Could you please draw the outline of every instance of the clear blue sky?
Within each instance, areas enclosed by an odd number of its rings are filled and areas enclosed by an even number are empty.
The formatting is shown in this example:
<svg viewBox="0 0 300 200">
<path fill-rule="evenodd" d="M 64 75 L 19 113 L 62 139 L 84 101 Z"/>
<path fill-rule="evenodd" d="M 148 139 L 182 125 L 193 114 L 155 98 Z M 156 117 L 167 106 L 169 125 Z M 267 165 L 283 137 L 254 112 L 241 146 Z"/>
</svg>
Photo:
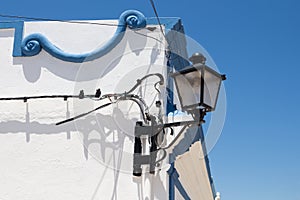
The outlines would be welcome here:
<svg viewBox="0 0 300 200">
<path fill-rule="evenodd" d="M 178 1 L 164 0 L 155 2 L 160 16 L 177 16 L 182 18 L 187 34 L 203 45 L 213 58 L 221 71 L 227 74 L 226 88 L 228 101 L 227 116 L 224 129 L 221 137 L 216 146 L 210 154 L 211 167 L 217 190 L 221 192 L 223 200 L 300 200 L 300 145 L 300 110 L 298 106 L 300 99 L 299 85 L 300 67 L 300 33 L 300 0 L 230 0 L 214 1 L 200 0 Z M 57 0 L 45 1 L 31 0 L 23 1 L 11 0 L 1 2 L 0 13 L 38 17 L 61 19 L 117 19 L 122 11 L 129 9 L 137 9 L 141 11 L 147 16 L 155 16 L 148 0 L 109 1 L 92 0 L 82 1 L 67 1 Z"/>
</svg>

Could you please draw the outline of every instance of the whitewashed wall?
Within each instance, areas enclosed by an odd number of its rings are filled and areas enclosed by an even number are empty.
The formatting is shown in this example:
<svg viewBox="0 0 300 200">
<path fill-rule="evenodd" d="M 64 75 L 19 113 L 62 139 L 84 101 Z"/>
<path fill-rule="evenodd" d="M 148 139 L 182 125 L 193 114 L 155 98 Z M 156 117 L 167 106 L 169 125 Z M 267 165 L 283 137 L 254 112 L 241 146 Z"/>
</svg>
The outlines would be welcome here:
<svg viewBox="0 0 300 200">
<path fill-rule="evenodd" d="M 120 103 L 90 115 L 75 122 L 55 127 L 56 122 L 92 109 L 102 104 L 89 100 L 51 100 L 30 100 L 26 103 L 19 101 L 0 101 L 0 199 L 7 200 L 36 200 L 47 199 L 51 200 L 122 199 L 168 199 L 168 186 L 167 166 L 163 164 L 163 169 L 155 175 L 146 174 L 139 178 L 132 178 L 133 127 L 136 121 L 140 119 L 138 107 L 129 102 Z M 149 73 L 158 72 L 166 76 L 164 44 L 129 30 L 119 45 L 107 55 L 94 61 L 83 63 L 72 63 L 59 60 L 42 51 L 39 55 L 32 57 L 12 57 L 14 34 L 14 29 L 0 29 L 0 97 L 10 97 L 32 95 L 63 94 L 77 94 L 83 89 L 86 94 L 94 93 L 96 88 L 101 88 L 102 93 L 121 92 L 125 91 L 135 84 L 137 79 Z M 101 46 L 111 38 L 116 28 L 111 26 L 90 25 L 55 22 L 24 22 L 24 36 L 38 32 L 43 34 L 55 45 L 67 52 L 76 53 L 88 52 Z M 154 91 L 153 84 L 158 78 L 149 79 L 137 92 L 145 98 L 153 113 L 158 112 L 152 102 L 160 98 Z M 158 29 L 152 31 L 144 29 L 137 32 L 163 39 Z M 162 89 L 161 101 L 165 102 L 165 95 Z M 118 23 L 115 21 L 104 21 L 108 23 Z"/>
</svg>

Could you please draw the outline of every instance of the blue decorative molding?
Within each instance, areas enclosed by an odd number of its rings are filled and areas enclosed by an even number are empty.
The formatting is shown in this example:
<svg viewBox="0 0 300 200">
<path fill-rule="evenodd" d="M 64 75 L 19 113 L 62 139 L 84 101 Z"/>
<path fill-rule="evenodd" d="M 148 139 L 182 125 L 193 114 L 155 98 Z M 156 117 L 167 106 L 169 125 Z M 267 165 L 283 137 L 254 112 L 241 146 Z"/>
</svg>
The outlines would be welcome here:
<svg viewBox="0 0 300 200">
<path fill-rule="evenodd" d="M 21 48 L 20 47 L 22 42 L 23 32 L 24 22 L 20 21 L 15 21 L 17 22 L 0 22 L 0 29 L 14 29 L 15 33 L 14 34 L 14 41 L 13 56 L 22 56 Z"/>
<path fill-rule="evenodd" d="M 80 63 L 94 60 L 101 57 L 105 55 L 113 49 L 122 39 L 128 26 L 131 29 L 135 29 L 144 28 L 146 25 L 146 19 L 144 15 L 140 12 L 135 10 L 127 10 L 121 14 L 117 28 L 116 32 L 110 40 L 102 47 L 91 52 L 80 54 L 74 54 L 65 52 L 54 45 L 44 36 L 38 33 L 32 34 L 26 37 L 22 42 L 21 47 L 23 56 L 34 56 L 40 53 L 41 49 L 43 49 L 53 56 L 64 61 L 78 63 Z"/>
<path fill-rule="evenodd" d="M 16 22 L 0 22 L 0 29 L 14 28 L 15 32 L 13 53 L 13 57 L 35 56 L 43 49 L 53 56 L 59 59 L 69 62 L 81 63 L 94 60 L 103 56 L 112 50 L 122 39 L 128 26 L 131 29 L 137 29 L 146 27 L 147 24 L 157 25 L 158 23 L 156 18 L 146 18 L 141 12 L 134 10 L 127 10 L 120 15 L 119 20 L 116 31 L 112 38 L 102 47 L 91 52 L 82 54 L 74 54 L 65 52 L 50 42 L 44 35 L 37 33 L 32 34 L 23 39 L 23 32 L 24 22 L 20 21 Z M 169 32 L 171 30 L 182 32 L 183 28 L 180 18 L 160 18 L 161 23 L 163 24 L 166 30 L 167 40 L 171 41 L 174 39 Z M 182 65 L 184 61 L 180 61 Z"/>
</svg>

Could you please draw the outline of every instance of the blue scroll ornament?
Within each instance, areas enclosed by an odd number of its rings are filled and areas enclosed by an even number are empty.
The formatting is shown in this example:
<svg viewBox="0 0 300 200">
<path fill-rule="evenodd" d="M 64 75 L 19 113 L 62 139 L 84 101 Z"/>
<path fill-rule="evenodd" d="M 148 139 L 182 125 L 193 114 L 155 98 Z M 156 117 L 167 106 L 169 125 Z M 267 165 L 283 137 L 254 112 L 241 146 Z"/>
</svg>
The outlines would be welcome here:
<svg viewBox="0 0 300 200">
<path fill-rule="evenodd" d="M 23 56 L 34 56 L 40 53 L 41 50 L 43 49 L 51 55 L 61 60 L 69 62 L 80 63 L 94 60 L 103 56 L 110 52 L 122 39 L 128 26 L 131 29 L 138 29 L 146 27 L 146 19 L 144 15 L 140 12 L 135 10 L 128 10 L 123 12 L 119 18 L 119 22 L 117 26 L 117 30 L 111 39 L 103 46 L 90 52 L 81 54 L 74 54 L 65 52 L 51 43 L 44 35 L 37 33 L 32 34 L 23 39 L 21 46 Z"/>
</svg>

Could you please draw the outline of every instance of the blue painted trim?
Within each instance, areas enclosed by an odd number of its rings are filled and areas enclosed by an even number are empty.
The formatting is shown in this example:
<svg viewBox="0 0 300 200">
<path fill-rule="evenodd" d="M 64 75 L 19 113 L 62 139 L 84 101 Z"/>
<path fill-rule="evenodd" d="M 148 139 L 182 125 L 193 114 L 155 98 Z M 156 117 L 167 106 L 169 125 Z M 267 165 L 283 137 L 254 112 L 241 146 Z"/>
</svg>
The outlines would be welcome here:
<svg viewBox="0 0 300 200">
<path fill-rule="evenodd" d="M 163 18 L 165 17 L 161 17 L 159 18 L 161 23 L 164 27 L 166 31 L 166 33 L 167 35 L 169 31 L 172 30 L 178 31 L 178 28 L 175 26 L 181 26 L 181 19 L 177 17 L 169 17 Z M 158 25 L 158 23 L 157 18 L 151 17 L 153 18 L 147 18 L 147 24 Z"/>
<path fill-rule="evenodd" d="M 160 19 L 165 26 L 166 30 L 166 36 L 171 49 L 176 49 L 168 55 L 168 60 L 167 64 L 168 68 L 168 74 L 173 68 L 177 71 L 191 64 L 184 58 L 188 58 L 186 47 L 186 43 L 184 31 L 180 18 L 167 18 L 165 19 Z M 189 129 L 185 135 L 184 139 L 175 147 L 173 152 L 169 156 L 169 163 L 172 165 L 168 172 L 175 170 L 178 175 L 178 173 L 174 167 L 174 163 L 175 159 L 178 155 L 181 155 L 187 151 L 191 145 L 198 141 L 201 141 L 203 150 L 203 153 L 207 151 L 206 149 L 204 136 L 202 127 L 199 127 L 197 133 L 193 139 L 190 138 Z M 167 90 L 168 94 L 167 109 L 167 113 L 173 112 L 176 110 L 176 106 L 173 103 L 174 94 L 173 93 L 173 82 L 172 78 L 168 78 L 168 88 Z M 175 185 L 181 193 L 184 193 L 185 191 L 178 178 L 177 182 L 172 178 L 169 172 L 169 197 L 170 200 L 174 199 L 174 193 Z M 213 196 L 215 196 L 215 192 L 213 180 L 211 176 L 211 171 L 210 169 L 208 156 L 205 153 L 205 161 Z M 182 34 L 176 35 L 177 32 Z M 170 31 L 174 29 L 174 32 Z M 155 18 L 151 20 L 156 20 Z"/>
<path fill-rule="evenodd" d="M 174 163 L 172 163 L 170 169 L 167 171 L 169 175 L 169 200 L 175 200 L 175 187 L 176 187 L 182 196 L 185 200 L 190 200 L 190 198 L 184 188 L 179 180 L 179 175 L 177 171 L 174 166 Z"/>
<path fill-rule="evenodd" d="M 94 60 L 101 57 L 105 55 L 113 49 L 122 39 L 128 26 L 131 29 L 135 29 L 144 28 L 146 25 L 146 19 L 144 15 L 140 12 L 135 10 L 127 10 L 121 14 L 116 32 L 113 36 L 105 45 L 100 48 L 95 50 L 88 53 L 78 54 L 74 54 L 65 52 L 54 45 L 44 36 L 38 33 L 32 34 L 26 37 L 22 42 L 21 47 L 23 56 L 34 56 L 40 53 L 41 50 L 43 49 L 53 56 L 61 60 L 68 62 L 80 63 Z"/>
<path fill-rule="evenodd" d="M 57 47 L 49 41 L 46 37 L 41 34 L 37 33 L 32 34 L 23 39 L 23 31 L 24 23 L 23 21 L 11 22 L 0 22 L 0 29 L 14 28 L 15 30 L 13 54 L 13 57 L 32 56 L 39 54 L 42 49 L 46 51 L 51 55 L 59 59 L 69 62 L 81 63 L 94 60 L 103 56 L 109 52 L 121 41 L 128 26 L 131 29 L 135 29 L 144 28 L 148 24 L 157 25 L 158 23 L 156 18 L 146 18 L 141 12 L 134 10 L 128 10 L 123 12 L 119 18 L 119 22 L 118 27 L 114 35 L 105 45 L 100 48 L 88 53 L 80 54 L 74 54 L 65 52 Z M 168 32 L 171 30 L 181 30 L 176 26 L 181 26 L 181 22 L 180 18 L 160 18 L 161 22 L 165 27 L 168 39 L 172 41 L 172 38 L 168 37 Z M 170 107 L 172 111 L 176 110 L 174 108 Z"/>
<path fill-rule="evenodd" d="M 171 163 L 171 165 L 168 171 L 167 172 L 169 176 L 169 200 L 175 200 L 175 185 L 172 174 L 173 174 L 174 169 L 175 171 L 174 164 L 175 163 Z"/>
<path fill-rule="evenodd" d="M 189 62 L 184 59 L 184 57 L 187 58 L 185 38 L 180 38 L 185 40 L 179 44 L 180 45 L 176 44 L 178 38 L 173 34 L 179 33 L 184 35 L 183 27 L 180 18 L 159 18 L 163 26 L 164 24 L 165 30 L 166 38 L 170 46 L 171 52 L 167 52 L 166 55 L 168 59 L 167 64 L 168 68 L 167 69 L 167 75 L 174 70 L 172 69 L 178 70 L 185 67 L 189 65 Z M 168 160 L 171 165 L 168 171 L 169 177 L 169 200 L 175 200 L 175 186 L 180 193 L 186 200 L 190 200 L 190 199 L 184 188 L 179 180 L 179 175 L 174 166 L 174 161 Z M 167 102 L 167 114 L 176 110 L 176 107 L 173 102 L 174 98 L 173 90 L 174 92 L 173 83 L 173 79 L 170 77 L 168 77 L 167 88 L 168 97 Z M 158 24 L 157 19 L 155 18 L 148 18 L 147 21 L 148 24 Z M 178 50 L 178 47 L 184 51 L 178 57 L 177 52 L 172 52 L 172 48 Z M 173 157 L 169 154 L 169 158 Z"/>
<path fill-rule="evenodd" d="M 0 22 L 0 29 L 13 29 L 15 30 L 14 37 L 14 41 L 13 56 L 21 56 L 22 54 L 20 46 L 21 46 L 22 39 L 23 35 L 23 31 L 24 23 L 23 21 L 17 21 L 15 22 Z"/>
<path fill-rule="evenodd" d="M 167 72 L 169 74 L 174 70 L 172 69 L 179 70 L 191 64 L 185 59 L 188 58 L 185 36 L 184 35 L 184 31 L 181 20 L 180 18 L 159 18 L 163 26 L 164 24 L 165 30 L 166 38 L 169 45 L 170 52 L 167 52 L 168 55 L 166 55 L 168 59 L 167 64 L 168 67 Z M 167 92 L 168 94 L 167 110 L 167 114 L 176 110 L 176 107 L 173 102 L 174 97 L 173 90 L 174 92 L 173 84 L 173 80 L 172 78 L 168 78 Z M 153 18 L 149 19 L 147 19 L 147 22 L 153 24 L 157 23 L 157 19 Z"/>
</svg>

